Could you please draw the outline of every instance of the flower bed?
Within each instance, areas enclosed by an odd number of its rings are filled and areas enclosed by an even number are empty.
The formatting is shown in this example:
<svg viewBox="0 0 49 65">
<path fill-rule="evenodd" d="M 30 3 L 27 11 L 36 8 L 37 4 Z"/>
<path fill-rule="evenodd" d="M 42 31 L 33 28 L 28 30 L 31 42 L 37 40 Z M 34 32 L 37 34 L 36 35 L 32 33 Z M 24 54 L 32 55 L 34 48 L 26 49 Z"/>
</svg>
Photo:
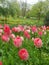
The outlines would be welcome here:
<svg viewBox="0 0 49 65">
<path fill-rule="evenodd" d="M 15 26 L 11 28 L 10 29 L 9 25 L 5 24 L 3 27 L 0 23 L 0 65 L 48 65 L 49 63 L 49 25 L 47 28 L 46 26 L 36 27 L 35 25 L 33 26 L 29 26 L 25 25 L 23 26 L 21 25 Z"/>
</svg>

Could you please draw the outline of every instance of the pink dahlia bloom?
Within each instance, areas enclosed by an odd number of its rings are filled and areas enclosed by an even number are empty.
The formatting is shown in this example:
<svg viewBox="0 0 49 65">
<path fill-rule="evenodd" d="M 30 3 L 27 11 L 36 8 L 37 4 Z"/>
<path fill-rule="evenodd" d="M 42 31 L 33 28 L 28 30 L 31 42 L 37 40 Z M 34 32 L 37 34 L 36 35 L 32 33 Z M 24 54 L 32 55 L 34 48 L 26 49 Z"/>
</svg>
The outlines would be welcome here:
<svg viewBox="0 0 49 65">
<path fill-rule="evenodd" d="M 43 30 L 46 30 L 46 26 L 43 26 Z"/>
<path fill-rule="evenodd" d="M 19 27 L 13 27 L 12 30 L 14 32 L 20 32 L 20 31 Z"/>
<path fill-rule="evenodd" d="M 38 33 L 39 36 L 42 36 L 43 34 L 42 30 L 41 32 L 40 30 Z"/>
<path fill-rule="evenodd" d="M 28 51 L 24 48 L 22 49 L 20 49 L 18 53 L 19 57 L 23 60 L 28 60 L 29 56 Z"/>
<path fill-rule="evenodd" d="M 24 36 L 29 39 L 30 39 L 30 34 L 26 31 L 24 31 Z"/>
<path fill-rule="evenodd" d="M 8 35 L 12 34 L 11 33 L 10 27 L 8 25 L 4 25 L 4 33 Z"/>
<path fill-rule="evenodd" d="M 32 28 L 32 32 L 37 32 L 37 27 L 36 26 L 32 26 L 31 30 Z"/>
<path fill-rule="evenodd" d="M 46 26 L 42 26 L 42 31 L 45 31 L 46 30 Z"/>
<path fill-rule="evenodd" d="M 0 65 L 2 65 L 2 62 L 0 60 Z"/>
<path fill-rule="evenodd" d="M 24 31 L 24 27 L 20 25 L 18 27 L 20 31 Z"/>
<path fill-rule="evenodd" d="M 37 48 L 41 48 L 42 46 L 42 40 L 39 38 L 35 38 L 34 40 L 34 44 Z"/>
<path fill-rule="evenodd" d="M 3 41 L 8 42 L 9 42 L 10 39 L 9 38 L 7 35 L 2 35 L 2 37 L 1 37 Z"/>
<path fill-rule="evenodd" d="M 21 46 L 22 45 L 22 41 L 21 37 L 17 36 L 14 40 L 14 44 L 17 48 Z"/>
</svg>

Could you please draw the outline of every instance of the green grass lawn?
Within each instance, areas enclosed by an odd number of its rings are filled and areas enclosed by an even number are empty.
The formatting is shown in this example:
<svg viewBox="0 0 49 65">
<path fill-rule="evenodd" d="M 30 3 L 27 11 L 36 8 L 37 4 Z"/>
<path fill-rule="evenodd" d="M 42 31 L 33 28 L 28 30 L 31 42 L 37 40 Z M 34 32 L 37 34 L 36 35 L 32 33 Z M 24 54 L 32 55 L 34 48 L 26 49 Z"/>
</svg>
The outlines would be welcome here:
<svg viewBox="0 0 49 65">
<path fill-rule="evenodd" d="M 17 19 L 12 18 L 8 18 L 7 20 L 3 18 L 1 19 L 0 20 L 1 25 L 2 24 L 6 24 L 4 23 L 11 25 L 20 25 L 18 24 L 27 25 L 35 25 L 39 26 L 43 25 L 43 20 L 38 21 L 37 19 L 33 19 L 25 18 L 15 18 Z"/>
</svg>

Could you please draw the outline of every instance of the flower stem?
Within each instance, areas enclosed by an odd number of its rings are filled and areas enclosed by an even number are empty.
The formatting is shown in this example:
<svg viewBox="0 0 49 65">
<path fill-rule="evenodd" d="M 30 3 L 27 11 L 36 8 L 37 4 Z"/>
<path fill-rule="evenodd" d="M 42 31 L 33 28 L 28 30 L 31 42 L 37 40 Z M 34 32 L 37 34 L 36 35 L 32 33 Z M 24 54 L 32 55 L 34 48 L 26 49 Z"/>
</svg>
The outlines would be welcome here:
<svg viewBox="0 0 49 65">
<path fill-rule="evenodd" d="M 41 65 L 41 48 L 39 48 L 39 65 Z"/>
</svg>

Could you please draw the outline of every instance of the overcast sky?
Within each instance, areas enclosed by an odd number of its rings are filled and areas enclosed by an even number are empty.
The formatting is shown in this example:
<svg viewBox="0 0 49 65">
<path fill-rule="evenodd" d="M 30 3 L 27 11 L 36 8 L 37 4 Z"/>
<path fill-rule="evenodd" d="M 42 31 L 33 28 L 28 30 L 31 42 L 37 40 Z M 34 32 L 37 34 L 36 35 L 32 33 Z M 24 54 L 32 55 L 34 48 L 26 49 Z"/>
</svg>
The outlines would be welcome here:
<svg viewBox="0 0 49 65">
<path fill-rule="evenodd" d="M 38 0 L 27 0 L 27 1 L 27 3 L 32 4 L 34 4 L 38 2 Z M 26 1 L 26 0 L 20 0 L 22 1 Z M 17 0 L 19 1 L 21 1 L 19 0 Z"/>
<path fill-rule="evenodd" d="M 34 4 L 38 2 L 40 0 L 27 0 L 27 2 L 27 3 L 32 4 Z M 17 0 L 20 1 L 24 1 L 25 3 L 26 0 Z M 44 1 L 46 0 L 41 0 Z"/>
<path fill-rule="evenodd" d="M 34 4 L 38 2 L 38 0 L 28 0 L 26 1 L 30 4 Z"/>
</svg>

